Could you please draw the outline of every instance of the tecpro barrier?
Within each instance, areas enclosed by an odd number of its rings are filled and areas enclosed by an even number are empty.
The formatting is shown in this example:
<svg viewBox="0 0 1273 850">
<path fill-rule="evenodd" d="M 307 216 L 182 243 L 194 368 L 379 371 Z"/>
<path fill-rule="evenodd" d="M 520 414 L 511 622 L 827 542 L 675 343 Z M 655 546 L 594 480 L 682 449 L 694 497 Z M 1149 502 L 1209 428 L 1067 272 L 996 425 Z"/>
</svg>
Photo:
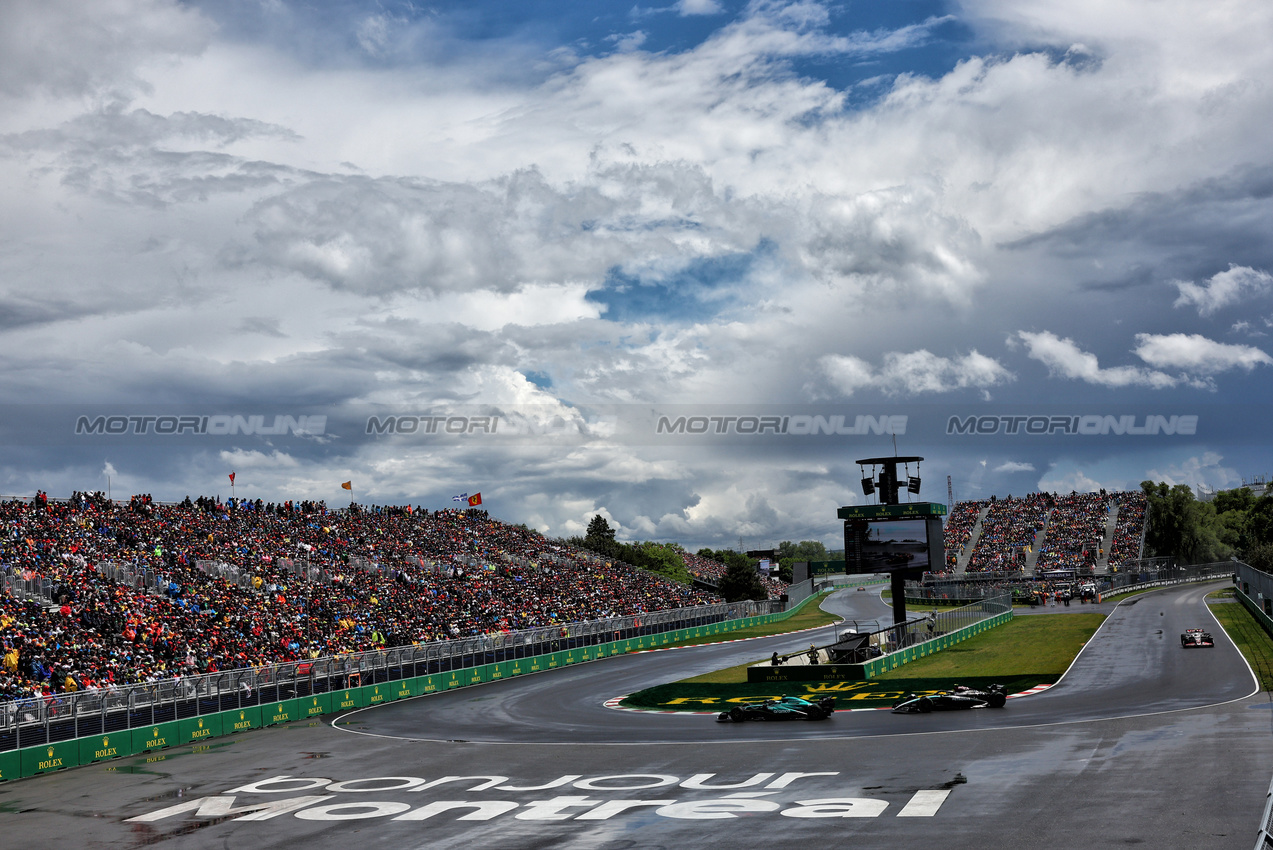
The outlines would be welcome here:
<svg viewBox="0 0 1273 850">
<path fill-rule="evenodd" d="M 555 629 L 551 640 L 519 645 L 515 639 L 531 633 L 512 633 L 500 648 L 513 650 L 513 656 L 487 662 L 497 648 L 491 635 L 489 653 L 466 645 L 466 640 L 448 643 L 455 652 L 442 658 L 430 645 L 224 673 L 235 677 L 228 687 L 202 687 L 215 680 L 151 683 L 114 696 L 79 692 L 74 700 L 39 700 L 39 705 L 10 703 L 9 723 L 0 733 L 0 781 L 33 776 L 91 763 L 161 751 L 168 748 L 285 723 L 518 676 L 785 620 L 815 597 L 811 597 L 788 610 L 678 626 L 682 622 L 767 606 L 772 603 L 742 603 L 669 611 L 624 618 L 638 634 L 623 638 L 621 630 L 599 628 L 619 621 L 577 623 Z M 548 645 L 549 652 L 517 656 L 516 647 Z M 24 716 L 21 710 L 41 711 L 41 717 Z M 26 745 L 28 736 L 44 738 L 34 745 Z"/>
</svg>

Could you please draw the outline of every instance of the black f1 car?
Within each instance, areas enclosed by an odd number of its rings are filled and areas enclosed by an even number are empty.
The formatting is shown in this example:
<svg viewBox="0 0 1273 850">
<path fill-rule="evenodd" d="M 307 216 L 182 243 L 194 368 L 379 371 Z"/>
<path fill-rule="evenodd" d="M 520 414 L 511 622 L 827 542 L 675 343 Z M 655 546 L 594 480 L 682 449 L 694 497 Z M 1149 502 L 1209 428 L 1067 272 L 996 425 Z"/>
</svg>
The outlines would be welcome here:
<svg viewBox="0 0 1273 850">
<path fill-rule="evenodd" d="M 728 721 L 741 722 L 749 720 L 823 720 L 829 718 L 835 709 L 835 697 L 825 697 L 815 702 L 798 697 L 784 696 L 784 697 L 759 703 L 736 706 L 718 715 L 718 721 Z"/>
<path fill-rule="evenodd" d="M 1200 628 L 1191 628 L 1181 634 L 1181 644 L 1183 648 L 1200 647 L 1214 647 L 1212 635 Z"/>
<path fill-rule="evenodd" d="M 1006 703 L 1007 696 L 1005 687 L 994 683 L 981 690 L 957 685 L 952 690 L 922 695 L 911 693 L 895 703 L 892 709 L 893 713 L 927 713 L 933 711 L 938 711 L 980 708 L 1002 708 Z"/>
</svg>

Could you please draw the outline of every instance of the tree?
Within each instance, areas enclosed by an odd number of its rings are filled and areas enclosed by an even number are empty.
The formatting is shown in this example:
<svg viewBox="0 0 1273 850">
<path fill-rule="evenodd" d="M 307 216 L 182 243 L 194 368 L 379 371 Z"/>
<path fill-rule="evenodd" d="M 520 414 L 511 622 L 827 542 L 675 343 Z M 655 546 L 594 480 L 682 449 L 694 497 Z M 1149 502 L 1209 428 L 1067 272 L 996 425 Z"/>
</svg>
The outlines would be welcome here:
<svg viewBox="0 0 1273 850">
<path fill-rule="evenodd" d="M 743 555 L 729 560 L 727 570 L 719 585 L 719 591 L 726 602 L 749 600 L 763 600 L 768 598 L 768 593 L 760 579 L 756 565 Z"/>
<path fill-rule="evenodd" d="M 1171 486 L 1163 482 L 1144 481 L 1141 486 L 1147 496 L 1149 519 L 1146 535 L 1147 547 L 1151 555 L 1175 557 L 1180 563 L 1189 564 L 1212 562 L 1227 559 L 1234 549 L 1224 538 L 1234 539 L 1233 528 L 1218 519 L 1214 503 L 1196 501 L 1191 487 L 1183 484 Z"/>
<path fill-rule="evenodd" d="M 1249 565 L 1263 572 L 1273 572 L 1273 543 L 1256 543 L 1246 551 L 1243 561 Z"/>
<path fill-rule="evenodd" d="M 603 544 L 607 542 L 613 542 L 615 539 L 615 531 L 610 526 L 607 520 L 602 515 L 596 514 L 589 523 L 585 537 L 588 540 Z"/>
</svg>

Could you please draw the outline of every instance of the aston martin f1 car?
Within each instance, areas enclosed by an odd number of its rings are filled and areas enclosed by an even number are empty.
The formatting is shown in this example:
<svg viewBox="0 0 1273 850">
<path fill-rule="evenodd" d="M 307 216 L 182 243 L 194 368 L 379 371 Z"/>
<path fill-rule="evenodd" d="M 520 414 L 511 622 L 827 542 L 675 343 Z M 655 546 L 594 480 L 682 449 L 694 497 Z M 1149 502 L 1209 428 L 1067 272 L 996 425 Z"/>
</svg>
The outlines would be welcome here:
<svg viewBox="0 0 1273 850">
<path fill-rule="evenodd" d="M 1214 647 L 1212 635 L 1200 628 L 1191 628 L 1181 634 L 1181 643 L 1183 648 L 1200 647 Z"/>
<path fill-rule="evenodd" d="M 1006 703 L 1007 694 L 1003 685 L 993 684 L 982 690 L 957 685 L 952 690 L 922 695 L 911 693 L 895 703 L 892 709 L 893 713 L 927 713 L 933 711 L 955 710 L 979 708 L 1002 708 Z"/>
<path fill-rule="evenodd" d="M 728 721 L 741 722 L 749 720 L 823 720 L 829 718 L 835 709 L 835 697 L 825 697 L 815 702 L 798 697 L 785 696 L 779 699 L 768 700 L 760 703 L 739 705 L 719 714 L 718 721 Z"/>
</svg>

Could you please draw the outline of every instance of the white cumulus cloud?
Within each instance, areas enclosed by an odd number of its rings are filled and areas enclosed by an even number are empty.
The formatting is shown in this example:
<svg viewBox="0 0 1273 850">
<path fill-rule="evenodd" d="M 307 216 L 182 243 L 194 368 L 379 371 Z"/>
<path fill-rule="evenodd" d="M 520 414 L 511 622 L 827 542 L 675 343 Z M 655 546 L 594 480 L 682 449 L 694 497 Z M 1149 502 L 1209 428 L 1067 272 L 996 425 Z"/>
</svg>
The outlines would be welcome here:
<svg viewBox="0 0 1273 850">
<path fill-rule="evenodd" d="M 713 15 L 721 13 L 724 9 L 714 0 L 680 0 L 675 4 L 676 12 L 682 16 L 703 15 Z"/>
<path fill-rule="evenodd" d="M 1209 316 L 1221 309 L 1237 302 L 1247 295 L 1260 293 L 1268 289 L 1273 280 L 1273 276 L 1266 271 L 1231 264 L 1226 271 L 1218 272 L 1201 285 L 1186 281 L 1172 281 L 1181 294 L 1173 304 L 1177 307 L 1193 305 L 1201 316 Z"/>
<path fill-rule="evenodd" d="M 878 370 L 860 358 L 849 355 L 827 355 L 820 359 L 821 368 L 834 387 L 846 396 L 861 388 L 876 388 L 890 395 L 911 395 L 928 392 L 945 392 L 966 388 L 986 388 L 1011 381 L 1014 375 L 995 360 L 974 350 L 962 357 L 946 358 L 922 349 L 910 353 L 890 352 L 885 354 Z"/>
<path fill-rule="evenodd" d="M 1035 472 L 1035 467 L 1032 463 L 1008 461 L 995 468 L 994 472 L 1004 473 Z"/>
<path fill-rule="evenodd" d="M 1197 334 L 1177 334 L 1159 335 L 1142 333 L 1137 335 L 1138 346 L 1135 353 L 1149 365 L 1160 368 L 1177 368 L 1192 373 L 1207 375 L 1239 367 L 1249 372 L 1258 365 L 1273 365 L 1273 357 L 1253 346 L 1220 343 Z"/>
<path fill-rule="evenodd" d="M 1028 356 L 1043 363 L 1052 375 L 1108 387 L 1146 386 L 1157 389 L 1173 387 L 1180 383 L 1178 379 L 1163 372 L 1128 366 L 1102 368 L 1096 355 L 1082 350 L 1072 339 L 1059 337 L 1048 331 L 1034 333 L 1020 330 L 1014 338 L 1026 344 Z"/>
</svg>

